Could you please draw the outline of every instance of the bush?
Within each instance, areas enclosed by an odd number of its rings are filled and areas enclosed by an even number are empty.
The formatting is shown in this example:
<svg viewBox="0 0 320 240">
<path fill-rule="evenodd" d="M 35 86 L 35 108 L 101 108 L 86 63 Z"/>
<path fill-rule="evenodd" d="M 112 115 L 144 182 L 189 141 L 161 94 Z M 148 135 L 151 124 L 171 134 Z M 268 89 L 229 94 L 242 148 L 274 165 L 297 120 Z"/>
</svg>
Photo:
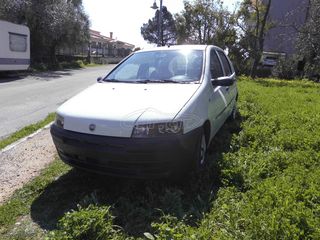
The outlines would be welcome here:
<svg viewBox="0 0 320 240">
<path fill-rule="evenodd" d="M 48 70 L 48 66 L 44 63 L 32 63 L 31 65 L 31 69 L 32 69 L 36 71 L 46 71 Z"/>
<path fill-rule="evenodd" d="M 272 76 L 273 76 L 280 79 L 285 79 L 289 80 L 293 79 L 298 75 L 297 66 L 297 62 L 295 59 L 291 58 L 288 58 L 284 59 L 280 59 L 276 66 L 274 66 L 272 72 Z"/>
<path fill-rule="evenodd" d="M 74 61 L 66 62 L 61 62 L 60 64 L 60 68 L 81 68 L 85 66 L 82 60 L 72 60 Z"/>
<path fill-rule="evenodd" d="M 319 82 L 320 80 L 320 59 L 314 64 L 307 63 L 305 67 L 305 75 L 308 79 L 313 80 Z"/>
<path fill-rule="evenodd" d="M 86 208 L 79 207 L 78 211 L 74 211 L 66 213 L 63 218 L 59 221 L 58 230 L 54 231 L 49 234 L 48 239 L 53 240 L 88 240 L 93 239 L 97 240 L 102 239 L 113 239 L 118 240 L 125 239 L 121 232 L 121 229 L 118 227 L 113 225 L 113 221 L 114 217 L 110 214 L 110 207 L 99 207 L 92 205 L 90 205 Z"/>
<path fill-rule="evenodd" d="M 270 77 L 272 73 L 272 68 L 263 66 L 259 66 L 256 73 L 257 77 L 262 77 L 267 78 L 265 77 Z"/>
</svg>

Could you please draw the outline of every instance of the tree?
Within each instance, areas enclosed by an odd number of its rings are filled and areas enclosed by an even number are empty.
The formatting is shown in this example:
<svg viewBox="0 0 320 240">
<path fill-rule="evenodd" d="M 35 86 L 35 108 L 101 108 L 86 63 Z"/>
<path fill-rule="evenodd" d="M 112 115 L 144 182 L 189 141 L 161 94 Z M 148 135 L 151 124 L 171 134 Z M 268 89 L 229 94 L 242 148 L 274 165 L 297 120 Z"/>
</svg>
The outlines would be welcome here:
<svg viewBox="0 0 320 240">
<path fill-rule="evenodd" d="M 28 1 L 24 0 L 1 0 L 0 7 L 0 19 L 12 22 L 19 24 L 26 24 L 25 19 L 25 11 L 27 7 Z"/>
<path fill-rule="evenodd" d="M 84 12 L 81 0 L 28 0 L 1 0 L 3 3 L 0 8 L 0 18 L 20 24 L 25 24 L 30 28 L 31 40 L 31 57 L 34 62 L 48 62 L 52 64 L 56 64 L 56 48 L 64 46 L 72 47 L 75 45 L 88 41 L 89 35 L 89 22 L 88 17 Z"/>
<path fill-rule="evenodd" d="M 181 14 L 175 15 L 176 21 L 178 39 L 179 43 L 206 44 L 214 44 L 224 48 L 228 48 L 235 42 L 236 36 L 236 31 L 234 27 L 234 20 L 232 14 L 223 8 L 221 0 L 197 0 L 192 2 L 188 1 L 184 1 L 184 9 Z"/>
<path fill-rule="evenodd" d="M 161 37 L 162 35 L 161 44 L 163 46 L 169 44 L 175 44 L 176 42 L 176 28 L 174 19 L 172 15 L 167 9 L 164 5 L 162 11 L 162 28 Z M 159 10 L 157 10 L 154 17 L 153 18 L 148 20 L 148 22 L 143 24 L 141 28 L 141 34 L 145 40 L 146 40 L 150 43 L 159 43 L 158 28 Z"/>
<path fill-rule="evenodd" d="M 252 59 L 252 65 L 250 74 L 252 77 L 256 77 L 258 65 L 262 56 L 264 43 L 264 38 L 267 31 L 272 26 L 269 17 L 269 13 L 272 0 L 244 0 L 242 3 L 237 15 L 238 22 L 237 26 L 241 29 L 240 38 L 241 36 L 241 44 L 247 51 L 248 56 Z"/>
<path fill-rule="evenodd" d="M 320 72 L 320 14 L 319 16 L 320 8 L 320 0 L 310 0 L 309 5 L 306 24 L 302 28 L 298 30 L 299 34 L 297 45 L 298 52 L 301 58 L 306 63 L 305 70 L 308 77 L 312 77 L 316 76 L 319 80 Z"/>
</svg>

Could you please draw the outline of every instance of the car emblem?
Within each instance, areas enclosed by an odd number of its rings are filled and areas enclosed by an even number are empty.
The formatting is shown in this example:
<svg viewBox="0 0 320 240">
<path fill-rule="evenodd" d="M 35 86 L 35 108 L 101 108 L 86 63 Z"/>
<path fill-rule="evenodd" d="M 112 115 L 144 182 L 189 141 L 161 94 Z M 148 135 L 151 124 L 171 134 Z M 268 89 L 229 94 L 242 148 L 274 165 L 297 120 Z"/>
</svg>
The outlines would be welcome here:
<svg viewBox="0 0 320 240">
<path fill-rule="evenodd" d="M 94 124 L 90 124 L 89 126 L 89 130 L 92 131 L 94 131 L 96 127 L 96 125 Z"/>
</svg>

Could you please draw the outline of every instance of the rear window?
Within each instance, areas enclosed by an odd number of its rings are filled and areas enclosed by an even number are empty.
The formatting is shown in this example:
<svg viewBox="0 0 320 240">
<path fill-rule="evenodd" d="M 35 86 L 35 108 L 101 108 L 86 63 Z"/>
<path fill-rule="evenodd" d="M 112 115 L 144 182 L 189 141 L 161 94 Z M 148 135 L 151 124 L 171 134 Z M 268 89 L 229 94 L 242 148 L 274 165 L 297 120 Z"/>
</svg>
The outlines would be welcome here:
<svg viewBox="0 0 320 240">
<path fill-rule="evenodd" d="M 9 33 L 9 46 L 11 51 L 16 52 L 26 52 L 27 50 L 27 35 L 20 34 L 16 33 Z"/>
</svg>

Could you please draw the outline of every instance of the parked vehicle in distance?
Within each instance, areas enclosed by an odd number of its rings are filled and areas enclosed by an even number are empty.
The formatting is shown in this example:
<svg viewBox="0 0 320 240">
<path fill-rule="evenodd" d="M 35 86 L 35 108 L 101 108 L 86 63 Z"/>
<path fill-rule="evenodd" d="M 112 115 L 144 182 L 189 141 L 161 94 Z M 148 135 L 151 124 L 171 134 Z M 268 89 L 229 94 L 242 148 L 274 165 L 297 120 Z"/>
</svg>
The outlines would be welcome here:
<svg viewBox="0 0 320 240">
<path fill-rule="evenodd" d="M 27 26 L 15 24 L 7 21 L 0 20 L 0 71 L 6 71 L 25 70 L 29 68 L 30 62 L 30 32 Z"/>
<path fill-rule="evenodd" d="M 222 49 L 215 46 L 193 45 L 163 47 L 135 52 L 119 64 L 105 78 L 98 78 L 98 82 L 66 102 L 58 108 L 55 122 L 51 127 L 51 134 L 59 155 L 64 162 L 76 167 L 109 175 L 139 178 L 152 178 L 165 177 L 175 174 L 181 170 L 196 169 L 200 168 L 205 164 L 207 147 L 212 139 L 227 119 L 235 117 L 238 93 L 234 68 Z"/>
<path fill-rule="evenodd" d="M 279 60 L 275 57 L 267 56 L 263 59 L 262 65 L 265 66 L 270 66 L 272 67 L 276 65 L 278 61 Z"/>
</svg>

